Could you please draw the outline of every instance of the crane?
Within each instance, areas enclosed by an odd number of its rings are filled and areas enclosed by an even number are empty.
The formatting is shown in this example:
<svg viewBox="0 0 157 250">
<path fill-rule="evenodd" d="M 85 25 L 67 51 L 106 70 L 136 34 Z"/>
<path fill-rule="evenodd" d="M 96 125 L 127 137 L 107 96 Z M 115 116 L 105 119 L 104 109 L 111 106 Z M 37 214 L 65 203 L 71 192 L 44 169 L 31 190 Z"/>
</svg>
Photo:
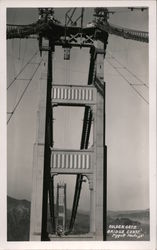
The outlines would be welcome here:
<svg viewBox="0 0 157 250">
<path fill-rule="evenodd" d="M 7 39 L 20 38 L 20 39 L 25 38 L 33 37 L 34 36 L 36 38 L 40 36 L 43 37 L 51 39 L 57 44 L 61 43 L 63 41 L 61 37 L 65 35 L 65 25 L 62 24 L 51 15 L 51 18 L 49 13 L 48 10 L 44 10 L 45 16 L 41 18 L 36 22 L 28 25 L 19 25 L 7 24 Z M 132 29 L 128 29 L 123 27 L 114 25 L 108 22 L 108 17 L 110 12 L 105 8 L 97 8 L 95 9 L 95 13 L 94 15 L 97 19 L 92 22 L 91 23 L 91 27 L 84 27 L 84 28 L 80 26 L 76 27 L 72 25 L 68 26 L 66 26 L 66 34 L 69 39 L 77 34 L 80 30 L 80 28 L 82 28 L 81 32 L 84 37 L 93 34 L 96 29 L 99 29 L 102 33 L 106 32 L 109 34 L 119 36 L 124 38 L 125 39 L 129 39 L 143 42 L 148 43 L 149 39 L 148 34 L 148 32 L 140 31 Z M 83 13 L 82 15 L 82 20 L 83 18 Z"/>
</svg>

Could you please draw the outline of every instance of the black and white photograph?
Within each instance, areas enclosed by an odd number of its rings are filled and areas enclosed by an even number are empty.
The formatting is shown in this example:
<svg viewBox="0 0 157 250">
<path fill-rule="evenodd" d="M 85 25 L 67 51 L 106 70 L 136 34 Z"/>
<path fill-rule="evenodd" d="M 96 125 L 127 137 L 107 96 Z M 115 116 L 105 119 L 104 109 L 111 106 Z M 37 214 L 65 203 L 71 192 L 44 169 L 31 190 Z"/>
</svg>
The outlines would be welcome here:
<svg viewBox="0 0 157 250">
<path fill-rule="evenodd" d="M 64 246 L 64 242 L 83 248 L 83 242 L 96 249 L 99 241 L 103 250 L 106 246 L 113 247 L 120 243 L 128 249 L 129 244 L 139 247 L 145 244 L 146 249 L 155 249 L 155 222 L 156 218 L 155 207 L 155 155 L 153 147 L 157 145 L 153 139 L 155 120 L 154 114 L 156 98 L 153 93 L 156 88 L 154 66 L 150 67 L 152 57 L 153 33 L 149 26 L 152 21 L 152 30 L 156 29 L 154 20 L 151 16 L 154 1 L 150 1 L 152 5 L 142 1 L 122 1 L 119 5 L 114 3 L 121 1 L 110 1 L 105 6 L 105 1 L 100 1 L 87 4 L 57 4 L 50 1 L 44 5 L 39 0 L 39 4 L 15 5 L 6 5 L 5 45 L 6 49 L 6 84 L 4 83 L 6 90 L 6 155 L 6 189 L 5 193 L 6 209 L 6 244 L 29 242 L 33 244 L 45 242 L 49 246 Z"/>
</svg>

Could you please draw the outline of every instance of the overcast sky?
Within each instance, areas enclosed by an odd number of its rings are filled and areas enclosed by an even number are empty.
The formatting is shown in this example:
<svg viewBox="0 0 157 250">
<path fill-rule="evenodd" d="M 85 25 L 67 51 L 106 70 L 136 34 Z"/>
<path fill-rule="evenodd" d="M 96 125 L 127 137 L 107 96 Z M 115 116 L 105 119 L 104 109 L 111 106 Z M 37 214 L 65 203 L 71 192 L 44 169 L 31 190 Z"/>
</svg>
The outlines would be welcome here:
<svg viewBox="0 0 157 250">
<path fill-rule="evenodd" d="M 149 207 L 149 177 L 148 154 L 148 120 L 149 116 L 148 111 L 149 105 L 129 85 L 125 78 L 130 82 L 134 84 L 142 83 L 137 78 L 141 79 L 144 83 L 148 84 L 148 44 L 140 42 L 128 40 L 111 35 L 110 34 L 107 49 L 107 53 L 104 65 L 104 79 L 107 85 L 106 96 L 106 141 L 108 149 L 108 209 L 118 210 L 144 209 Z M 8 195 L 20 199 L 31 199 L 32 164 L 33 160 L 33 145 L 35 141 L 36 133 L 36 113 L 38 109 L 39 93 L 39 89 L 41 74 L 41 69 L 40 67 L 24 96 L 18 108 L 8 124 Z M 54 82 L 60 84 L 64 83 L 77 84 L 86 84 L 88 78 L 89 50 L 76 48 L 71 50 L 71 61 L 64 61 L 63 56 L 64 52 L 62 48 L 56 48 L 53 59 Z M 54 114 L 54 139 L 55 147 L 66 148 L 79 148 L 83 115 L 83 110 L 79 108 L 57 108 Z M 21 40 L 17 39 L 7 40 L 7 50 L 8 85 L 33 54 L 38 50 L 38 42 L 35 40 L 25 39 Z M 113 24 L 144 31 L 148 30 L 148 11 L 130 11 L 126 8 L 114 8 L 117 12 L 111 16 L 109 21 Z M 7 23 L 24 24 L 35 22 L 38 18 L 38 13 L 37 9 L 9 9 L 7 17 Z M 8 105 L 7 110 L 12 111 L 28 81 L 18 80 L 8 90 Z M 89 205 L 88 184 L 84 182 L 80 203 L 80 209 L 86 209 Z M 63 181 L 68 181 L 67 185 L 68 201 L 68 207 L 71 207 L 75 178 L 67 178 Z M 38 65 L 31 63 L 19 77 L 21 79 L 29 79 Z M 135 86 L 136 90 L 148 101 L 148 88 L 144 86 Z M 85 11 L 85 17 L 84 25 L 91 21 L 93 10 L 89 9 Z M 61 9 L 56 9 L 56 18 L 62 21 L 65 10 Z M 38 54 L 32 61 L 38 63 L 41 59 Z M 122 65 L 119 64 L 111 55 L 115 57 Z M 123 77 L 119 74 L 116 70 L 120 71 Z M 134 73 L 129 73 L 126 69 Z M 122 69 L 123 64 L 126 68 Z M 89 142 L 92 143 L 92 137 Z M 46 62 L 46 54 L 44 59 Z"/>
</svg>

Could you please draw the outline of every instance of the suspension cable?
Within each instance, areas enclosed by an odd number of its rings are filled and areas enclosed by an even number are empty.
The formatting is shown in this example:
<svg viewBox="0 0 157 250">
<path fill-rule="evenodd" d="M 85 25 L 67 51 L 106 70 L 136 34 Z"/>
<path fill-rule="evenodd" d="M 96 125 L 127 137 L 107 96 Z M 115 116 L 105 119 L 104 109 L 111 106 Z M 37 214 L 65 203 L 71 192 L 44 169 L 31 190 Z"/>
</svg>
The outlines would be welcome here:
<svg viewBox="0 0 157 250">
<path fill-rule="evenodd" d="M 36 51 L 35 53 L 24 66 L 19 72 L 16 76 L 11 82 L 7 88 L 7 91 L 17 79 L 19 75 L 23 72 L 26 67 L 32 60 L 37 54 L 39 52 Z"/>
<path fill-rule="evenodd" d="M 136 75 L 130 70 L 125 66 L 114 56 L 113 56 L 111 52 L 109 52 L 110 55 L 112 59 L 114 59 L 118 64 L 122 66 L 122 68 L 123 68 L 135 78 L 140 82 L 142 83 L 142 85 L 148 88 L 149 88 L 148 84 L 147 84 L 144 82 Z"/>
<path fill-rule="evenodd" d="M 118 69 L 118 68 L 113 65 L 110 61 L 106 59 L 106 60 L 108 63 L 109 64 L 113 67 L 111 68 L 114 68 L 124 80 L 128 83 L 131 88 L 132 86 L 132 88 L 144 101 L 148 104 L 150 103 L 144 98 L 146 97 L 142 97 L 144 96 L 135 88 L 134 84 L 131 83 Z"/>
<path fill-rule="evenodd" d="M 7 125 L 11 119 L 12 118 L 14 114 L 22 99 L 25 93 L 29 86 L 35 75 L 43 60 L 43 58 L 42 58 L 38 65 L 29 81 L 26 86 L 20 97 L 18 101 L 14 107 L 11 113 L 10 111 L 10 115 L 11 114 L 7 122 Z"/>
</svg>

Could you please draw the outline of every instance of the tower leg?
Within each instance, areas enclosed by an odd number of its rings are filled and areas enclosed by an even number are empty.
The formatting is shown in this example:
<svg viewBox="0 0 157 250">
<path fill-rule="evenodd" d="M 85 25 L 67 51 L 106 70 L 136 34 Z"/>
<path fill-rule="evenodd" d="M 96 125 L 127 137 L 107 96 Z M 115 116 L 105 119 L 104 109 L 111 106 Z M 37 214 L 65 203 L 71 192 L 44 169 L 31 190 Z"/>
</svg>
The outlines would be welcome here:
<svg viewBox="0 0 157 250">
<path fill-rule="evenodd" d="M 97 102 L 96 119 L 96 161 L 95 180 L 95 224 L 96 236 L 96 240 L 103 240 L 103 221 L 104 217 L 103 215 L 104 211 L 103 204 L 103 197 L 104 199 L 103 190 L 104 182 L 103 177 L 103 173 L 104 165 L 103 167 L 104 161 L 104 155 L 103 138 L 104 134 L 103 133 L 103 102 L 102 98 L 98 92 L 97 98 Z"/>
<path fill-rule="evenodd" d="M 95 229 L 95 220 L 94 205 L 95 205 L 94 194 L 93 178 L 93 174 L 89 174 L 85 176 L 87 177 L 89 183 L 90 197 L 90 209 L 89 214 L 90 212 L 89 216 L 90 214 L 90 229 L 89 233 L 93 235 L 94 235 Z"/>
<path fill-rule="evenodd" d="M 40 99 L 38 115 L 38 123 L 37 121 L 38 126 L 37 131 L 36 142 L 34 146 L 33 166 L 32 181 L 32 190 L 31 209 L 30 230 L 30 241 L 40 241 L 41 239 L 42 214 L 42 210 L 43 190 L 43 182 L 44 156 L 45 134 L 45 130 L 46 108 L 46 94 L 47 90 L 46 83 L 46 79 L 41 79 L 40 94 Z M 42 66 L 42 72 L 43 74 L 47 67 L 43 66 L 46 62 L 43 61 Z"/>
<path fill-rule="evenodd" d="M 104 119 L 104 99 L 98 91 L 97 93 L 97 101 L 95 119 L 95 142 L 96 156 L 95 177 L 95 234 L 96 240 L 103 240 L 104 238 L 104 222 L 103 224 L 104 216 L 104 201 L 103 203 L 104 195 L 104 177 L 103 179 L 104 171 Z M 97 53 L 96 64 L 96 77 L 103 81 L 104 77 L 104 57 L 103 53 L 98 54 Z M 104 45 L 101 41 L 96 41 L 95 45 L 96 49 L 100 50 L 103 52 L 104 50 Z"/>
</svg>

